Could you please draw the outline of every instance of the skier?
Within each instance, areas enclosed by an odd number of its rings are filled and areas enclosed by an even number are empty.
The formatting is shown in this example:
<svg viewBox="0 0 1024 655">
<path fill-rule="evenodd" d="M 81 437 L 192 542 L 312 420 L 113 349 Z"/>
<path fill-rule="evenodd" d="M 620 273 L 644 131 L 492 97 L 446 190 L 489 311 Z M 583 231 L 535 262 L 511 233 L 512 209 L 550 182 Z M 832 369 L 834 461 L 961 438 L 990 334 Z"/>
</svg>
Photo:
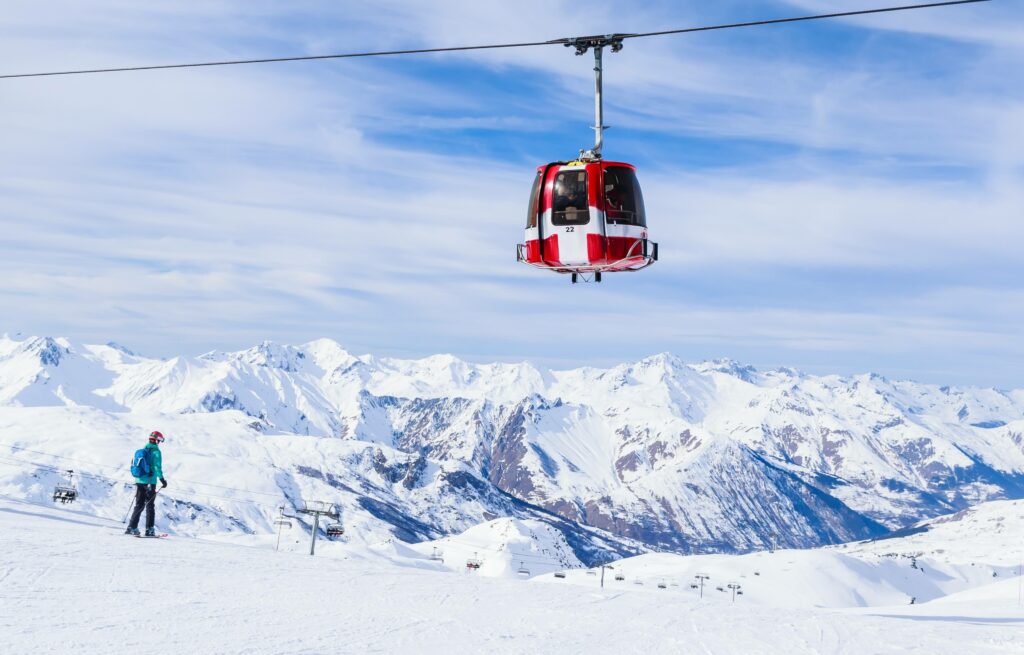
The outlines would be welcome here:
<svg viewBox="0 0 1024 655">
<path fill-rule="evenodd" d="M 146 537 L 155 537 L 155 499 L 157 491 L 156 483 L 159 479 L 162 489 L 168 485 L 162 474 L 162 457 L 159 445 L 164 441 L 164 437 L 160 431 L 154 431 L 149 435 L 148 444 L 137 452 L 133 464 L 133 473 L 136 477 L 136 493 L 133 512 L 125 534 L 140 536 L 138 526 L 142 511 L 146 509 Z"/>
</svg>

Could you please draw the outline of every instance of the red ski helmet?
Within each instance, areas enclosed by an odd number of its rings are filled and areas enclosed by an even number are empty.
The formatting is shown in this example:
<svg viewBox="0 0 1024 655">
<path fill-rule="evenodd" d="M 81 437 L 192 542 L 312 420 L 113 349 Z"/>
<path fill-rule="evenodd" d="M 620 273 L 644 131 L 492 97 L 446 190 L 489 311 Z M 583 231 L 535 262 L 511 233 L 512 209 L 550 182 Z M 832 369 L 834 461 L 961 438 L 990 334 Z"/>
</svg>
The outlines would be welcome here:
<svg viewBox="0 0 1024 655">
<path fill-rule="evenodd" d="M 149 441 L 152 443 L 162 443 L 165 439 L 163 435 L 160 431 L 152 431 L 149 436 Z"/>
</svg>

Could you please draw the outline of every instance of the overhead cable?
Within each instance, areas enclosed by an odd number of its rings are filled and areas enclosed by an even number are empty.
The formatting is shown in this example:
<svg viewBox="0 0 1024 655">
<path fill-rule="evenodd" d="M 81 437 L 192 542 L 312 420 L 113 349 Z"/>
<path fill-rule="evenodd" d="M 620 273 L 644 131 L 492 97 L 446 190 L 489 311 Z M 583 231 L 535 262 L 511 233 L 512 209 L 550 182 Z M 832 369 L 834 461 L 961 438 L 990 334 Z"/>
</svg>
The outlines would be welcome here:
<svg viewBox="0 0 1024 655">
<path fill-rule="evenodd" d="M 700 32 L 847 17 L 987 2 L 992 0 L 950 0 L 950 1 L 898 6 L 803 16 L 645 32 L 601 35 L 596 37 L 567 37 L 549 40 L 509 43 L 393 50 L 335 54 L 261 58 L 157 65 L 131 66 L 9 74 L 0 75 L 1 79 L 60 76 L 223 66 L 253 64 L 409 55 L 520 48 L 554 45 L 574 46 L 583 41 L 593 39 L 604 39 L 621 44 L 622 40 L 629 39 Z"/>
<path fill-rule="evenodd" d="M 0 443 L 0 447 L 4 447 L 9 448 L 13 451 L 20 451 L 54 458 L 98 468 L 105 469 L 122 473 L 122 469 L 118 467 L 86 460 L 40 451 L 5 443 Z M 233 487 L 205 482 L 184 479 L 175 476 L 175 480 L 191 484 L 219 488 L 249 494 L 268 496 L 275 497 L 280 497 L 281 493 L 271 493 Z"/>
</svg>

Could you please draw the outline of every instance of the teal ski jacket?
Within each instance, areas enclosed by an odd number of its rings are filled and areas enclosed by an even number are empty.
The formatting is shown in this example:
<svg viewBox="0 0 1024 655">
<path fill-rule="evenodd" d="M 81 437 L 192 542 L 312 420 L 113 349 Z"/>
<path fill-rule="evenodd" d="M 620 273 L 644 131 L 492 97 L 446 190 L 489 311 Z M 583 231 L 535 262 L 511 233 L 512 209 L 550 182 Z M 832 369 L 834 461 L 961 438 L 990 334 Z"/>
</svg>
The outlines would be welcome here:
<svg viewBox="0 0 1024 655">
<path fill-rule="evenodd" d="M 157 444 L 149 443 L 144 447 L 147 451 L 150 468 L 150 475 L 142 477 L 135 478 L 137 484 L 151 484 L 155 485 L 163 476 L 162 469 L 162 454 Z"/>
</svg>

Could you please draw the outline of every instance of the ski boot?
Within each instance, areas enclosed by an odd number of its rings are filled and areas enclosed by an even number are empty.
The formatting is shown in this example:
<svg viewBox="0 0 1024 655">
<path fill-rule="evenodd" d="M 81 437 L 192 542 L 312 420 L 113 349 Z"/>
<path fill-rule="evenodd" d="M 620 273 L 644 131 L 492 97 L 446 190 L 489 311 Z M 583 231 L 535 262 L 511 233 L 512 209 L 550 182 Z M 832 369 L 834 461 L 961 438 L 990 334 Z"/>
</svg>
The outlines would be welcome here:
<svg viewBox="0 0 1024 655">
<path fill-rule="evenodd" d="M 139 536 L 140 535 L 140 531 L 136 528 L 129 528 L 131 527 L 127 528 L 124 534 L 127 535 L 135 536 Z"/>
<path fill-rule="evenodd" d="M 145 533 L 145 537 L 155 537 L 156 535 L 155 528 L 151 527 L 146 529 Z M 137 535 L 137 530 L 136 533 Z"/>
</svg>

